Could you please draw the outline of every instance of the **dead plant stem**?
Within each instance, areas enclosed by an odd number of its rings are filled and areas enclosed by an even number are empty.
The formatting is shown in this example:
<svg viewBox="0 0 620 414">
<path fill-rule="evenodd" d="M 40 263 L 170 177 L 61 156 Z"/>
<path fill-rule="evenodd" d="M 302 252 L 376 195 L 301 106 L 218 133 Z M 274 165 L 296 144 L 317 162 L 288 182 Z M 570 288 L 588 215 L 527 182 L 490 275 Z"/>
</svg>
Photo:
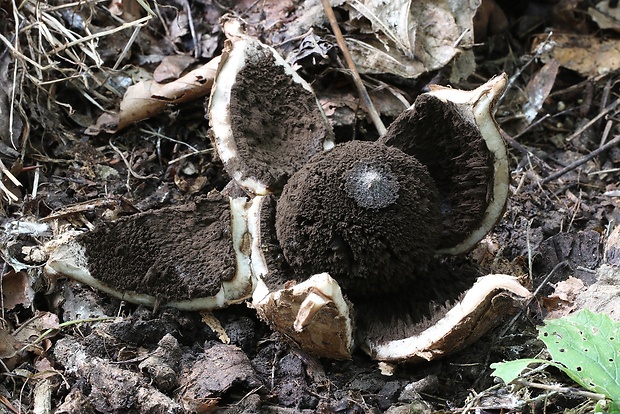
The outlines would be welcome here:
<svg viewBox="0 0 620 414">
<path fill-rule="evenodd" d="M 593 125 L 601 118 L 606 115 L 617 107 L 620 102 L 620 100 L 617 99 L 609 105 L 591 120 L 572 134 L 564 140 L 571 141 L 580 135 L 589 128 Z"/>
<path fill-rule="evenodd" d="M 570 387 L 564 387 L 556 385 L 552 385 L 544 384 L 521 380 L 516 381 L 521 385 L 528 386 L 526 387 L 536 388 L 549 391 L 553 391 L 558 393 L 565 394 L 572 396 L 578 395 L 583 397 L 590 398 L 594 400 L 602 400 L 606 398 L 604 394 L 595 393 Z"/>
<path fill-rule="evenodd" d="M 144 180 L 153 178 L 157 178 L 157 175 L 153 174 L 150 174 L 146 176 L 141 175 L 134 171 L 129 161 L 125 156 L 120 149 L 115 146 L 110 139 L 109 143 L 110 147 L 119 155 L 125 164 L 128 170 L 129 174 L 138 179 Z"/>
<path fill-rule="evenodd" d="M 354 63 L 339 26 L 329 0 L 321 0 L 324 9 L 336 38 L 339 47 L 351 72 L 355 84 L 362 100 L 379 134 L 382 135 L 386 132 L 386 128 L 372 102 Z"/>
<path fill-rule="evenodd" d="M 59 47 L 55 48 L 54 52 L 57 53 L 64 50 L 80 44 L 85 43 L 98 38 L 107 36 L 131 27 L 138 26 L 145 26 L 152 17 L 150 14 L 146 16 L 132 22 L 121 24 L 123 25 L 102 32 L 94 33 L 90 35 L 79 38 L 65 44 Z"/>
<path fill-rule="evenodd" d="M 560 177 L 592 159 L 608 149 L 620 143 L 620 135 L 616 135 L 612 140 L 593 151 L 589 154 L 585 156 L 565 167 L 555 173 L 550 175 L 542 180 L 540 184 L 545 184 Z"/>
</svg>

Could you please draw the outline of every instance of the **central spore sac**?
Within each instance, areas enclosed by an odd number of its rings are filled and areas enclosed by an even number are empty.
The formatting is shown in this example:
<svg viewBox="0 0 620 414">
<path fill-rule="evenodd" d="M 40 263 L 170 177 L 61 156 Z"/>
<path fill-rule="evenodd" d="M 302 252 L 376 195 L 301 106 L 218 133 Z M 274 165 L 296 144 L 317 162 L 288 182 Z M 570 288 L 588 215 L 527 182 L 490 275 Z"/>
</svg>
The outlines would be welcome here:
<svg viewBox="0 0 620 414">
<path fill-rule="evenodd" d="M 411 285 L 411 281 L 424 272 L 438 245 L 441 231 L 440 205 L 436 187 L 425 166 L 412 157 L 395 148 L 372 142 L 352 141 L 315 156 L 288 181 L 277 204 L 276 229 L 278 239 L 287 260 L 300 276 L 327 272 L 335 278 L 350 297 L 366 296 L 375 292 L 394 292 Z"/>
</svg>

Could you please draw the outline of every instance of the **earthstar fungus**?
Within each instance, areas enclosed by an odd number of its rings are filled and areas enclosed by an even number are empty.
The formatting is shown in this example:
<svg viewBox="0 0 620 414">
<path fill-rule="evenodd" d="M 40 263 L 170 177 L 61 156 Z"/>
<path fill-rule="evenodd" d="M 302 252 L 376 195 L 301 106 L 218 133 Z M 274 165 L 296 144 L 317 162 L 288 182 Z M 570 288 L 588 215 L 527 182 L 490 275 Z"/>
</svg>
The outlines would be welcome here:
<svg viewBox="0 0 620 414">
<path fill-rule="evenodd" d="M 397 362 L 431 360 L 467 346 L 500 322 L 502 314 L 512 310 L 530 293 L 509 275 L 490 275 L 479 278 L 470 290 L 468 281 L 436 274 L 438 255 L 466 253 L 489 232 L 502 215 L 508 194 L 508 164 L 506 150 L 492 114 L 506 83 L 506 75 L 499 75 L 472 92 L 439 87 L 421 96 L 392 125 L 377 142 L 348 142 L 335 146 L 331 127 L 309 85 L 271 48 L 238 32 L 227 40 L 209 102 L 210 138 L 233 181 L 225 194 L 213 193 L 184 205 L 133 215 L 80 235 L 55 250 L 45 268 L 50 273 L 63 274 L 124 300 L 150 306 L 172 306 L 188 310 L 217 308 L 249 300 L 261 318 L 291 342 L 321 357 L 349 359 L 356 342 L 376 360 Z M 411 308 L 429 308 L 429 299 L 443 305 L 444 312 L 423 326 Z M 442 297 L 444 287 L 466 293 L 460 296 Z M 174 228 L 177 222 L 191 223 L 191 229 Z"/>
<path fill-rule="evenodd" d="M 288 181 L 277 204 L 276 225 L 277 236 L 287 261 L 296 273 L 307 275 L 328 272 L 350 296 L 363 296 L 371 292 L 388 292 L 411 286 L 419 275 L 424 273 L 438 244 L 441 233 L 440 207 L 436 187 L 426 168 L 414 158 L 395 148 L 370 142 L 352 141 L 315 156 Z"/>
</svg>

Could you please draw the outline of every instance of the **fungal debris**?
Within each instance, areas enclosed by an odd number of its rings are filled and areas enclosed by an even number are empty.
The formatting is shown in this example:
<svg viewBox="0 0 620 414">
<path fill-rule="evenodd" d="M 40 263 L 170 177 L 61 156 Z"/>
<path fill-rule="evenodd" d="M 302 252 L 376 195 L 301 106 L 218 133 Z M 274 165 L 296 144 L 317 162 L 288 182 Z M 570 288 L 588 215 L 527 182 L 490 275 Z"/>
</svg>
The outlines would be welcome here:
<svg viewBox="0 0 620 414">
<path fill-rule="evenodd" d="M 394 362 L 432 360 L 467 346 L 493 327 L 531 294 L 511 275 L 487 275 L 475 281 L 440 257 L 465 253 L 481 240 L 502 216 L 508 195 L 508 161 L 505 147 L 493 116 L 494 106 L 506 87 L 506 75 L 499 75 L 473 91 L 438 88 L 419 96 L 414 105 L 403 113 L 377 142 L 353 141 L 335 145 L 332 129 L 309 85 L 272 48 L 238 32 L 227 40 L 209 100 L 210 138 L 232 180 L 225 194 L 213 193 L 185 204 L 132 215 L 81 234 L 54 251 L 46 265 L 46 272 L 71 277 L 121 299 L 149 306 L 170 306 L 188 310 L 219 308 L 247 301 L 270 326 L 303 349 L 323 357 L 349 359 L 356 344 L 377 360 Z"/>
</svg>

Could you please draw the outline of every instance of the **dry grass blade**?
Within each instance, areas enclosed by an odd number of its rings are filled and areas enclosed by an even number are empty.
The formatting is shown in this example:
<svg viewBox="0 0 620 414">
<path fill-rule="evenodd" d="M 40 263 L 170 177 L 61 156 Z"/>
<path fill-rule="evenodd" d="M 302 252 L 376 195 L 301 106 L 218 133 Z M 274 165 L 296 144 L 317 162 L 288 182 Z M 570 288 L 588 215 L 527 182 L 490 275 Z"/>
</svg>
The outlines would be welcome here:
<svg viewBox="0 0 620 414">
<path fill-rule="evenodd" d="M 102 0 L 90 0 L 86 2 L 77 2 L 54 6 L 29 0 L 13 7 L 15 24 L 19 29 L 13 41 L 0 34 L 0 40 L 6 47 L 18 64 L 15 66 L 23 68 L 24 79 L 53 96 L 54 84 L 61 82 L 80 80 L 82 85 L 75 84 L 89 100 L 96 104 L 96 100 L 91 93 L 93 80 L 98 86 L 106 84 L 109 68 L 106 67 L 97 47 L 102 39 L 132 29 L 135 37 L 137 33 L 155 14 L 144 1 L 137 1 L 146 12 L 146 16 L 129 22 L 118 20 L 118 24 L 100 31 L 93 31 L 89 24 L 83 24 L 79 31 L 71 28 L 57 15 L 60 10 L 78 7 L 93 7 Z M 120 64 L 122 56 L 117 59 L 116 65 Z M 130 41 L 126 48 L 132 45 Z"/>
<path fill-rule="evenodd" d="M 8 178 L 17 186 L 22 186 L 15 176 L 9 171 L 0 159 L 0 172 L 1 170 L 0 178 L 4 175 Z M 10 202 L 16 202 L 20 199 L 4 185 L 0 179 L 0 189 Z"/>
</svg>

